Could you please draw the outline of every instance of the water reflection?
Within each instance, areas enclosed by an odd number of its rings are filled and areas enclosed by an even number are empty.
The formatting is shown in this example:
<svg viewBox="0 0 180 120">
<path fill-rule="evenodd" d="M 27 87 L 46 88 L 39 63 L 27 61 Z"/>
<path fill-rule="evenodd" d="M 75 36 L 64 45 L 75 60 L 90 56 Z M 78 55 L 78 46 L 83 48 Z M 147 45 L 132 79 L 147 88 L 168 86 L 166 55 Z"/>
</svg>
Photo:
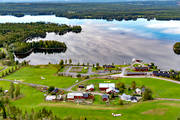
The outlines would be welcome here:
<svg viewBox="0 0 180 120">
<path fill-rule="evenodd" d="M 50 62 L 53 63 L 58 63 L 62 59 L 67 59 L 71 58 L 75 63 L 79 62 L 84 63 L 88 62 L 93 63 L 99 62 L 103 64 L 110 64 L 113 62 L 116 64 L 120 64 L 129 63 L 132 58 L 138 58 L 143 59 L 147 62 L 154 62 L 158 64 L 161 68 L 166 69 L 172 68 L 180 70 L 180 66 L 179 62 L 180 60 L 180 56 L 176 55 L 173 51 L 173 46 L 175 42 L 179 41 L 180 35 L 180 21 L 158 21 L 154 20 L 150 21 L 147 21 L 143 19 L 139 19 L 136 21 L 110 21 L 100 20 L 82 19 L 84 20 L 62 18 L 53 16 L 25 16 L 21 18 L 17 18 L 12 16 L 0 16 L 0 23 L 11 22 L 35 22 L 39 21 L 50 22 L 73 25 L 82 25 L 83 30 L 80 34 L 70 33 L 65 34 L 67 35 L 60 36 L 53 33 L 48 33 L 46 38 L 36 38 L 32 41 L 41 40 L 56 40 L 65 42 L 68 48 L 65 53 L 55 53 L 51 54 L 39 53 L 33 53 L 29 56 L 23 59 L 15 58 L 21 61 L 26 60 L 30 60 L 32 64 L 46 64 Z"/>
</svg>

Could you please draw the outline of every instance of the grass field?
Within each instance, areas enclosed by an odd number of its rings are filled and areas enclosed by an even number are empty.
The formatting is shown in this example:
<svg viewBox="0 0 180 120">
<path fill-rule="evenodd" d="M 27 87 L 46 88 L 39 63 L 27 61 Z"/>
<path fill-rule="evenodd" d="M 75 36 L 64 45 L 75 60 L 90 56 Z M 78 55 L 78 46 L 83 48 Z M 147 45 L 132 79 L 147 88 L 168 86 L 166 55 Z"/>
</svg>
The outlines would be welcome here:
<svg viewBox="0 0 180 120">
<path fill-rule="evenodd" d="M 11 74 L 6 77 L 5 78 L 5 79 L 16 80 L 20 80 L 24 82 L 38 84 L 50 86 L 54 86 L 60 88 L 66 88 L 74 84 L 77 79 L 78 78 L 75 78 L 59 76 L 56 75 L 57 69 L 55 65 L 40 65 L 36 66 L 30 66 L 22 68 L 16 72 Z M 40 78 L 42 77 L 46 78 L 43 80 Z"/>
<path fill-rule="evenodd" d="M 25 86 L 24 87 L 23 85 L 21 90 L 24 94 L 24 98 L 21 99 L 13 102 L 14 105 L 23 109 L 24 110 L 32 110 L 30 109 L 34 108 L 37 110 L 42 108 L 45 107 L 52 110 L 56 115 L 62 118 L 69 116 L 71 116 L 75 119 L 72 120 L 76 120 L 81 116 L 86 116 L 88 120 L 116 120 L 120 119 L 125 120 L 130 120 L 134 119 L 139 120 L 161 120 L 176 120 L 176 118 L 180 116 L 180 102 L 159 101 L 151 101 L 121 106 L 119 105 L 99 105 L 98 103 L 93 105 L 76 105 L 78 104 L 59 102 L 60 103 L 50 102 L 45 102 L 43 98 L 43 94 L 33 88 Z M 111 114 L 114 113 L 121 113 L 123 116 L 119 118 L 117 117 L 113 117 Z"/>
<path fill-rule="evenodd" d="M 118 80 L 110 80 L 98 79 L 90 80 L 84 83 L 85 85 L 89 84 L 93 84 L 95 85 L 95 89 L 98 90 L 98 87 L 99 83 L 108 83 L 106 82 L 115 83 L 121 82 L 125 83 L 125 84 L 127 88 L 131 86 L 132 81 L 135 81 L 137 86 L 138 87 L 142 87 L 140 86 L 144 85 L 152 90 L 153 94 L 154 97 L 159 98 L 179 98 L 180 100 L 180 85 L 175 83 L 170 82 L 156 79 L 148 78 L 122 78 Z"/>
<path fill-rule="evenodd" d="M 34 88 L 23 85 L 21 85 L 21 93 L 22 93 L 24 97 L 18 100 L 14 101 L 12 101 L 12 105 L 14 105 L 24 110 L 30 111 L 33 108 L 37 110 L 41 109 L 44 107 L 48 109 L 50 109 L 58 116 L 62 118 L 64 118 L 68 116 L 72 116 L 73 120 L 77 120 L 81 116 L 86 116 L 88 120 L 120 120 L 118 119 L 125 120 L 134 120 L 132 119 L 139 120 L 176 120 L 178 116 L 179 118 L 180 116 L 180 102 L 172 101 L 152 101 L 136 103 L 133 104 L 120 106 L 121 105 L 106 105 L 98 102 L 94 102 L 96 103 L 92 105 L 78 105 L 73 103 L 55 102 L 45 102 L 44 99 L 43 93 L 42 93 Z M 9 88 L 10 82 L 0 81 L 0 87 L 2 87 L 5 89 Z M 113 117 L 111 114 L 114 113 L 121 113 L 123 117 Z M 99 97 L 97 98 L 96 96 L 96 99 L 100 99 Z"/>
</svg>

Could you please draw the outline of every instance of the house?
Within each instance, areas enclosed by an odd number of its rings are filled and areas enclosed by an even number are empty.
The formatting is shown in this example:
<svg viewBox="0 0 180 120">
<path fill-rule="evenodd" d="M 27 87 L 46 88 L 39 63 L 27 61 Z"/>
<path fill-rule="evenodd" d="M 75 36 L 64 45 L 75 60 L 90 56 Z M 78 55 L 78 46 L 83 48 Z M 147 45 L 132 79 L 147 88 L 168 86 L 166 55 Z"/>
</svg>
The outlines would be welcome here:
<svg viewBox="0 0 180 120">
<path fill-rule="evenodd" d="M 56 95 L 47 95 L 45 99 L 47 101 L 52 101 L 56 99 Z"/>
<path fill-rule="evenodd" d="M 115 66 L 111 65 L 103 65 L 103 68 L 108 68 L 106 69 L 111 68 L 115 68 Z"/>
<path fill-rule="evenodd" d="M 138 102 L 138 99 L 134 96 L 133 96 L 129 99 L 131 99 L 131 102 Z"/>
<path fill-rule="evenodd" d="M 86 91 L 93 91 L 94 89 L 94 85 L 92 83 L 91 85 L 89 85 L 86 87 Z"/>
<path fill-rule="evenodd" d="M 131 97 L 133 96 L 127 95 L 124 93 L 120 96 L 121 100 L 130 101 L 131 101 Z"/>
<path fill-rule="evenodd" d="M 84 99 L 88 99 L 89 97 L 89 93 L 83 93 L 83 97 Z"/>
<path fill-rule="evenodd" d="M 62 99 L 62 96 L 60 95 L 55 96 L 57 95 L 47 95 L 45 99 L 47 101 L 60 100 Z"/>
<path fill-rule="evenodd" d="M 134 67 L 134 70 L 137 71 L 149 71 L 149 67 Z"/>
<path fill-rule="evenodd" d="M 137 62 L 142 63 L 144 61 L 142 60 L 133 58 L 132 61 L 132 63 L 136 63 Z"/>
<path fill-rule="evenodd" d="M 136 88 L 135 92 L 137 93 L 135 94 L 141 95 L 142 93 L 141 89 L 137 88 Z"/>
<path fill-rule="evenodd" d="M 84 85 L 79 85 L 79 88 L 85 88 Z"/>
<path fill-rule="evenodd" d="M 83 99 L 83 93 L 79 92 L 74 92 L 76 93 L 68 93 L 67 95 L 67 99 L 70 100 L 79 99 Z"/>
<path fill-rule="evenodd" d="M 105 94 L 102 95 L 102 100 L 105 101 L 107 101 L 109 99 L 109 95 Z"/>
<path fill-rule="evenodd" d="M 106 93 L 108 94 L 115 93 L 119 93 L 119 89 L 110 87 L 111 88 L 106 89 Z"/>
<path fill-rule="evenodd" d="M 102 91 L 106 91 L 106 89 L 113 88 L 115 88 L 115 83 L 99 83 L 99 89 Z"/>
</svg>

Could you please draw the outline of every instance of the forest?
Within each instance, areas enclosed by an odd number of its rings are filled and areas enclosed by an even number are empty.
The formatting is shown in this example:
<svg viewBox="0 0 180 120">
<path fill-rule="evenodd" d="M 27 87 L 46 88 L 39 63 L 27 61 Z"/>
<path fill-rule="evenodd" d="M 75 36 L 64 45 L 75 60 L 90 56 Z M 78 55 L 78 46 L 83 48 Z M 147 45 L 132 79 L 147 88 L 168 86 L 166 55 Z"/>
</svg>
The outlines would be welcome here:
<svg viewBox="0 0 180 120">
<path fill-rule="evenodd" d="M 73 32 L 77 33 L 81 32 L 81 26 L 70 26 L 63 24 L 62 25 L 51 23 L 38 22 L 36 23 L 10 23 L 0 24 L 0 44 L 1 48 L 2 46 L 6 47 L 6 45 L 11 45 L 12 43 L 19 42 L 25 42 L 29 39 L 31 39 L 37 37 L 42 37 L 42 38 L 46 37 L 46 33 L 49 32 L 55 32 L 57 34 L 62 35 L 68 32 Z"/>
<path fill-rule="evenodd" d="M 99 19 L 114 20 L 112 19 L 121 20 L 135 20 L 138 18 L 145 18 L 149 20 L 155 18 L 159 20 L 180 20 L 180 9 L 179 2 L 177 1 L 145 1 L 137 1 L 135 2 L 130 2 L 108 3 L 1 3 L 0 6 L 0 15 L 13 15 L 19 17 L 21 17 L 25 15 L 55 15 L 59 17 L 75 18 L 82 19 Z"/>
</svg>

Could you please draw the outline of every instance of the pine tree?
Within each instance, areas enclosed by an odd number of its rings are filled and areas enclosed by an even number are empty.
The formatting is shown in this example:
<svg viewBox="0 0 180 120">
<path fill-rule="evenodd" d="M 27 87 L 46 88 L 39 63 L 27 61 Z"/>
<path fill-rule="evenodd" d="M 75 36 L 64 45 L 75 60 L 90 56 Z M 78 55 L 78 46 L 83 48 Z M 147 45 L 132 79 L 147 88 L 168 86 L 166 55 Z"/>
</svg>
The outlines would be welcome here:
<svg viewBox="0 0 180 120">
<path fill-rule="evenodd" d="M 20 86 L 19 83 L 16 87 L 15 94 L 16 99 L 20 94 Z"/>
<path fill-rule="evenodd" d="M 14 93 L 15 89 L 14 84 L 15 83 L 11 82 L 9 90 L 9 95 L 12 100 L 14 97 Z"/>
</svg>

